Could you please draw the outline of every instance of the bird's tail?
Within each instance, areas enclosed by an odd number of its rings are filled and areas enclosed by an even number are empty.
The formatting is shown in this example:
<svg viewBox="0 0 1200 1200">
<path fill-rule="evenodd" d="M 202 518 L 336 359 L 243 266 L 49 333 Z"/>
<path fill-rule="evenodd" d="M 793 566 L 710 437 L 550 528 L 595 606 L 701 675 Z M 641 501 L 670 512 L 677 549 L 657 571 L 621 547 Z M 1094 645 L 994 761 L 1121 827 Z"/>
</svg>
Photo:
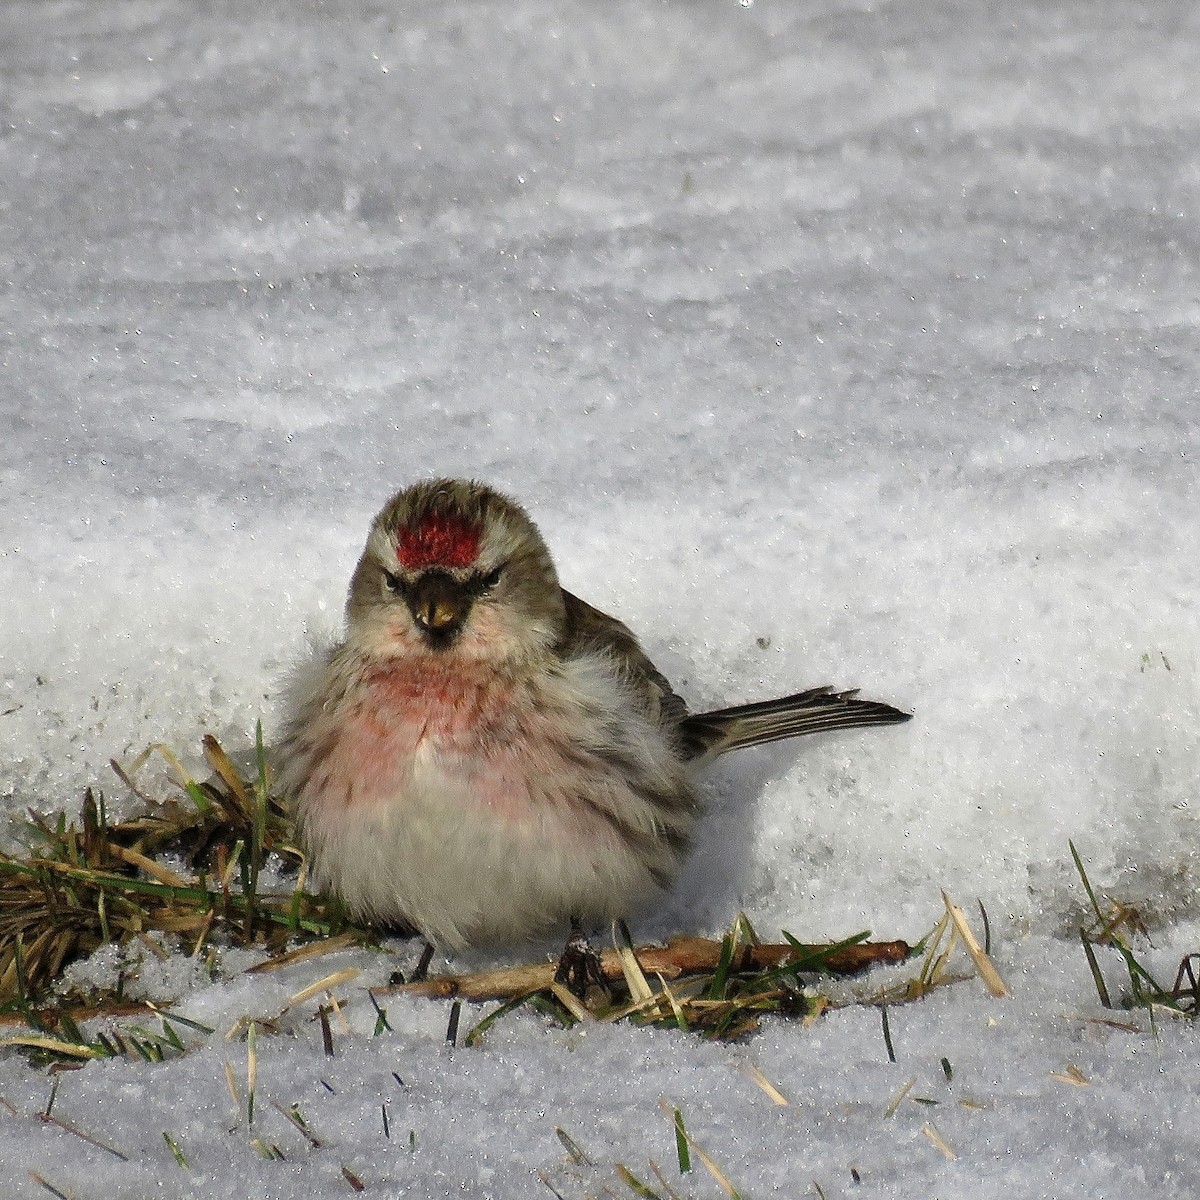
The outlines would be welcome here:
<svg viewBox="0 0 1200 1200">
<path fill-rule="evenodd" d="M 857 699 L 857 690 L 835 692 L 829 687 L 819 687 L 777 699 L 737 706 L 689 716 L 682 721 L 680 731 L 684 756 L 689 759 L 712 758 L 736 749 L 824 731 L 902 723 L 911 719 L 911 715 L 882 702 Z"/>
</svg>

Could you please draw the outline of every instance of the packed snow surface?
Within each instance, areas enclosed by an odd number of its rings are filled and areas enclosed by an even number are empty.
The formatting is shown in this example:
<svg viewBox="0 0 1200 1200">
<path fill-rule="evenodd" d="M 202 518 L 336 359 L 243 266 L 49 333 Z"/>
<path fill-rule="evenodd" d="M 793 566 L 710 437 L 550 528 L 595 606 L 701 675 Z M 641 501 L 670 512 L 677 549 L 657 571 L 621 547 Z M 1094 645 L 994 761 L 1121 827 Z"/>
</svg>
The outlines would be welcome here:
<svg viewBox="0 0 1200 1200">
<path fill-rule="evenodd" d="M 345 587 L 372 514 L 406 482 L 441 474 L 478 476 L 524 501 L 554 550 L 565 586 L 627 621 L 695 708 L 833 683 L 910 708 L 912 724 L 760 749 L 725 761 L 705 785 L 709 811 L 693 861 L 665 910 L 639 918 L 640 936 L 719 931 L 742 908 L 765 935 L 920 937 L 941 915 L 941 891 L 987 906 L 1008 998 L 992 999 L 976 979 L 890 1014 L 897 1063 L 889 1063 L 876 1008 L 837 1010 L 809 1028 L 778 1022 L 736 1048 L 629 1026 L 562 1032 L 525 1013 L 496 1026 L 483 1049 L 445 1048 L 445 1006 L 393 998 L 382 1035 L 364 989 L 413 959 L 405 943 L 253 976 L 231 952 L 212 982 L 184 957 L 125 964 L 144 988 L 219 1032 L 167 1064 L 108 1060 L 60 1077 L 54 1112 L 122 1157 L 40 1120 L 52 1082 L 11 1049 L 0 1058 L 0 1192 L 84 1197 L 349 1196 L 344 1166 L 375 1196 L 633 1195 L 614 1163 L 654 1185 L 651 1157 L 684 1196 L 723 1194 L 702 1167 L 680 1178 L 664 1098 L 743 1195 L 1126 1197 L 1194 1188 L 1199 1118 L 1192 1028 L 1132 1013 L 1107 1026 L 1076 935 L 1084 904 L 1066 844 L 1074 838 L 1095 882 L 1138 905 L 1158 944 L 1147 959 L 1166 977 L 1197 937 L 1197 327 L 1200 323 L 1200 15 L 1192 3 L 1028 2 L 376 3 L 7 2 L 0 12 L 0 639 L 0 795 L 8 812 L 76 810 L 85 785 L 101 785 L 115 810 L 135 806 L 107 767 L 162 741 L 194 765 L 203 732 L 235 751 L 278 727 L 281 682 L 313 641 L 337 634 Z M 246 1043 L 221 1036 L 339 966 L 359 967 L 329 1059 L 308 1006 L 259 1036 L 256 1126 L 246 1128 Z M 272 1105 L 299 1108 L 321 1144 L 310 1144 Z M 792 1101 L 778 1107 L 745 1071 L 753 1063 Z M 565 1128 L 596 1165 L 569 1163 L 554 1127 Z"/>
</svg>

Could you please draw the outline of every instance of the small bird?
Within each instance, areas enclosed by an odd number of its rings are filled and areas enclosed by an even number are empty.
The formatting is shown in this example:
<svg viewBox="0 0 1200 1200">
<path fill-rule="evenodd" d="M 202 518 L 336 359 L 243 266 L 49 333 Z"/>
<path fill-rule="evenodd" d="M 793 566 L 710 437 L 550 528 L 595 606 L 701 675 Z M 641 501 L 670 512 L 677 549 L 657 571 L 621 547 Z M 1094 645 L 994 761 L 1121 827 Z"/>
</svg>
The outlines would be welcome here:
<svg viewBox="0 0 1200 1200">
<path fill-rule="evenodd" d="M 415 484 L 394 496 L 376 517 L 349 587 L 345 639 L 294 678 L 278 758 L 278 783 L 293 806 L 313 883 L 339 896 L 355 921 L 418 931 L 441 950 L 524 941 L 565 924 L 624 917 L 667 890 L 686 856 L 699 811 L 696 770 L 728 751 L 812 732 L 906 722 L 911 714 L 823 686 L 779 699 L 692 715 L 626 626 L 563 589 L 546 545 L 524 508 L 482 483 L 443 479 Z"/>
</svg>

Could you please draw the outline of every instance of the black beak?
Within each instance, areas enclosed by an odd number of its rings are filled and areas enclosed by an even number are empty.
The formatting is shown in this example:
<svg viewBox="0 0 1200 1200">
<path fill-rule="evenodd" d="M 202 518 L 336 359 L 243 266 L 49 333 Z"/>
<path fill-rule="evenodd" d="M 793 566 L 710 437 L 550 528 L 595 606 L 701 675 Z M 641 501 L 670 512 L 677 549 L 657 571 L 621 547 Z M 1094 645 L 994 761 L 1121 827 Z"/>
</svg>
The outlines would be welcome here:
<svg viewBox="0 0 1200 1200">
<path fill-rule="evenodd" d="M 405 598 L 416 623 L 431 644 L 440 647 L 450 644 L 460 631 L 474 600 L 472 592 L 448 575 L 438 572 L 430 572 L 419 579 Z"/>
</svg>

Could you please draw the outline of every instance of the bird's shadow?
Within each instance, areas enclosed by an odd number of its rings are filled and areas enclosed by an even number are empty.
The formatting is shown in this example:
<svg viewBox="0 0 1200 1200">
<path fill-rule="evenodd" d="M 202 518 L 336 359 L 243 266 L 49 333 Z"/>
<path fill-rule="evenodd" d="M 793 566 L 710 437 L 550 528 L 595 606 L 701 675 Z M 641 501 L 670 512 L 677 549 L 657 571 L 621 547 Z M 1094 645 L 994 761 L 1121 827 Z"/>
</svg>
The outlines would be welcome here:
<svg viewBox="0 0 1200 1200">
<path fill-rule="evenodd" d="M 691 854 L 672 889 L 655 911 L 639 913 L 635 919 L 635 933 L 643 937 L 667 937 L 678 933 L 711 934 L 727 929 L 744 904 L 751 874 L 753 849 L 759 821 L 758 803 L 768 785 L 789 774 L 802 751 L 799 747 L 782 744 L 755 748 L 719 761 L 698 784 L 703 810 L 693 838 Z"/>
</svg>

